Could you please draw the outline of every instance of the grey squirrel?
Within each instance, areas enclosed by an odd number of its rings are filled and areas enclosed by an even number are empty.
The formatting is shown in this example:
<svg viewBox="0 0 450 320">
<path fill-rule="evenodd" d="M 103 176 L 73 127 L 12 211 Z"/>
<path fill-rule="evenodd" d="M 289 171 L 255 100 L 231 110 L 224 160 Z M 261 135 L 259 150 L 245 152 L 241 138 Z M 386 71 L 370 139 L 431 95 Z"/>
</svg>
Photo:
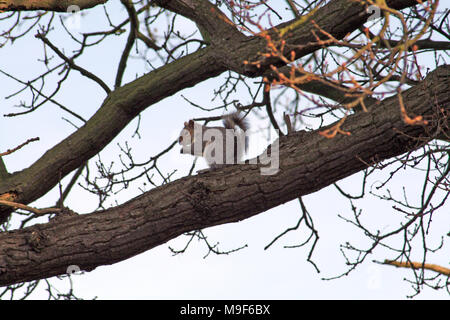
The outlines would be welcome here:
<svg viewBox="0 0 450 320">
<path fill-rule="evenodd" d="M 248 149 L 248 139 L 246 132 L 249 127 L 247 122 L 240 114 L 240 112 L 235 112 L 230 114 L 223 116 L 223 127 L 210 127 L 199 124 L 192 119 L 184 123 L 184 128 L 181 130 L 178 143 L 183 146 L 180 153 L 204 157 L 209 167 L 214 170 L 222 167 L 226 165 L 237 164 Z"/>
</svg>

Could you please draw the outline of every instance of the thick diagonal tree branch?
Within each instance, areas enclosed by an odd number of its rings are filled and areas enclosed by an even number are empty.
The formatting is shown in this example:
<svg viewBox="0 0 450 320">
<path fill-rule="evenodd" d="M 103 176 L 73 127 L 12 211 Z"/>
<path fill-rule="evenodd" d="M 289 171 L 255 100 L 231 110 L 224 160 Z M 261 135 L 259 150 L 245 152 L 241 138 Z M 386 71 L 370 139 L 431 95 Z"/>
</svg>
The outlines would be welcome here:
<svg viewBox="0 0 450 320">
<path fill-rule="evenodd" d="M 149 105 L 153 104 L 177 92 L 182 88 L 190 87 L 202 81 L 215 76 L 224 71 L 223 67 L 218 66 L 206 49 L 176 61 L 134 81 L 110 93 L 100 108 L 85 125 L 44 154 L 41 158 L 28 168 L 15 173 L 0 181 L 0 194 L 13 192 L 16 196 L 15 202 L 26 204 L 37 199 L 46 193 L 57 184 L 60 178 L 75 170 L 105 147 L 127 124 Z M 80 164 L 79 159 L 85 159 Z M 39 184 L 34 183 L 39 180 Z"/>
<path fill-rule="evenodd" d="M 206 40 L 210 40 L 213 44 L 227 41 L 231 39 L 236 40 L 246 38 L 227 17 L 226 15 L 221 12 L 218 8 L 206 0 L 157 0 L 156 2 L 159 6 L 184 16 L 189 19 L 190 19 L 196 23 Z"/>
<path fill-rule="evenodd" d="M 52 0 L 0 0 L 0 11 L 22 11 L 41 10 L 61 12 L 66 12 L 71 6 L 75 6 L 81 10 L 91 8 L 97 5 L 106 3 L 109 0 L 60 0 L 56 1 Z"/>
<path fill-rule="evenodd" d="M 47 223 L 9 232 L 0 233 L 0 286 L 63 274 L 70 265 L 77 265 L 85 270 L 91 270 L 101 265 L 111 264 L 123 260 L 159 245 L 185 232 L 245 219 L 303 195 L 309 194 L 363 169 L 370 164 L 414 150 L 433 138 L 432 134 L 444 121 L 448 131 L 450 106 L 450 96 L 447 91 L 450 84 L 450 66 L 446 65 L 436 69 L 421 83 L 403 92 L 404 102 L 410 114 L 422 114 L 430 122 L 427 127 L 406 125 L 399 110 L 398 100 L 396 96 L 383 100 L 377 108 L 378 113 L 359 113 L 348 117 L 344 125 L 345 129 L 352 132 L 351 136 L 341 135 L 329 140 L 314 132 L 297 132 L 279 138 L 280 164 L 278 173 L 273 175 L 260 175 L 260 165 L 243 164 L 197 176 L 186 177 L 152 190 L 116 207 L 104 211 L 76 216 L 60 217 Z M 442 114 L 447 114 L 446 118 L 442 119 Z"/>
<path fill-rule="evenodd" d="M 284 30 L 285 32 L 283 39 L 286 43 L 283 52 L 284 56 L 290 56 L 291 52 L 295 52 L 295 56 L 297 59 L 315 51 L 324 45 L 317 42 L 317 37 L 311 32 L 313 30 L 317 31 L 312 23 L 312 21 L 323 31 L 330 34 L 336 39 L 340 40 L 346 35 L 361 27 L 366 22 L 369 15 L 366 11 L 366 7 L 357 1 L 337 0 L 330 2 L 316 11 L 309 17 L 303 21 L 303 18 L 283 23 L 269 30 L 268 33 L 272 39 L 278 37 L 278 32 Z M 261 52 L 268 52 L 264 48 L 267 44 L 266 38 L 259 36 L 248 37 L 247 40 L 227 43 L 227 55 L 217 54 L 216 58 L 229 69 L 241 74 L 249 76 L 257 76 L 261 75 L 261 71 L 269 70 L 270 66 L 280 67 L 286 64 L 276 57 L 261 59 Z M 417 0 L 392 0 L 386 2 L 389 7 L 399 10 L 416 5 Z M 248 62 L 259 61 L 259 64 L 241 63 L 244 56 Z M 259 51 L 252 51 L 256 47 L 261 48 Z"/>
<path fill-rule="evenodd" d="M 244 64 L 244 60 L 256 59 L 266 48 L 266 40 L 258 36 L 243 38 L 230 37 L 207 47 L 147 74 L 126 85 L 115 90 L 109 94 L 99 109 L 86 124 L 47 152 L 30 167 L 15 173 L 0 181 L 0 194 L 14 194 L 12 201 L 27 204 L 41 197 L 57 184 L 60 178 L 65 176 L 80 166 L 103 149 L 135 117 L 149 106 L 181 90 L 195 85 L 207 79 L 214 77 L 227 70 L 232 70 L 250 76 L 261 76 L 274 64 L 279 66 L 282 62 L 272 59 L 265 59 L 258 68 Z M 350 0 L 336 0 L 317 10 L 312 18 L 325 30 L 338 39 L 355 30 L 363 24 L 368 16 L 363 6 Z M 297 58 L 307 54 L 318 48 L 306 45 L 315 41 L 315 37 L 311 32 L 311 23 L 295 25 L 293 21 L 281 24 L 276 28 L 283 28 L 294 25 L 286 35 L 286 40 L 291 47 L 296 45 Z M 386 3 L 397 9 L 405 8 L 416 4 L 415 0 L 391 0 Z M 0 206 L 0 221 L 4 220 L 11 210 Z M 202 17 L 207 13 L 201 11 Z M 336 24 L 340 20 L 345 22 Z"/>
</svg>

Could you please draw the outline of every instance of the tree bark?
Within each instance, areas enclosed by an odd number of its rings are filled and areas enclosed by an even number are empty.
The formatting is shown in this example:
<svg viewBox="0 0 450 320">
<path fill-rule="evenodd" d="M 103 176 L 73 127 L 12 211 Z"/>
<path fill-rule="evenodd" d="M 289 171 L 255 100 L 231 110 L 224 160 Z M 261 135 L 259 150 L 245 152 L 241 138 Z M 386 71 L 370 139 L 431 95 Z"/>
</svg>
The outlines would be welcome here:
<svg viewBox="0 0 450 320">
<path fill-rule="evenodd" d="M 59 180 L 80 166 L 103 149 L 128 124 L 141 112 L 151 105 L 181 90 L 195 85 L 205 80 L 216 76 L 227 70 L 232 70 L 251 77 L 261 76 L 271 69 L 271 65 L 281 66 L 282 62 L 272 59 L 264 59 L 258 67 L 244 64 L 244 60 L 252 60 L 261 58 L 261 52 L 267 51 L 266 40 L 259 36 L 247 37 L 235 37 L 235 30 L 228 27 L 222 27 L 217 29 L 224 33 L 219 41 L 216 36 L 213 44 L 145 75 L 113 91 L 107 96 L 102 105 L 94 115 L 86 124 L 47 152 L 30 167 L 2 178 L 0 175 L 0 196 L 7 200 L 27 204 L 41 197 L 54 187 Z M 351 0 L 336 0 L 317 10 L 311 18 L 322 28 L 338 39 L 355 30 L 363 24 L 369 15 L 361 4 Z M 310 23 L 295 24 L 296 19 L 273 28 L 270 32 L 274 33 L 277 28 L 284 28 L 291 25 L 295 26 L 286 34 L 287 48 L 294 47 L 298 58 L 316 50 L 317 46 L 307 44 L 317 41 L 311 31 L 313 27 Z M 210 21 L 203 25 L 210 31 L 211 18 L 206 18 L 208 10 L 186 11 L 186 16 L 195 21 Z M 396 9 L 411 7 L 418 3 L 414 0 L 388 0 L 388 5 Z M 192 7 L 192 3 L 201 3 L 205 0 L 161 0 L 160 3 L 185 3 L 186 9 Z M 10 208 L 0 207 L 0 222 L 4 221 L 11 212 Z M 224 20 L 217 18 L 217 24 L 229 24 Z"/>
<path fill-rule="evenodd" d="M 369 165 L 416 149 L 432 139 L 433 135 L 439 130 L 449 132 L 450 95 L 448 91 L 450 84 L 450 65 L 445 65 L 436 69 L 421 83 L 403 92 L 403 98 L 409 115 L 423 115 L 429 122 L 428 126 L 411 126 L 404 123 L 396 97 L 386 98 L 376 108 L 376 113 L 359 113 L 348 117 L 343 128 L 351 132 L 350 136 L 340 135 L 328 140 L 315 132 L 295 132 L 279 139 L 280 165 L 278 173 L 273 175 L 260 175 L 261 165 L 242 164 L 196 176 L 183 178 L 150 191 L 114 208 L 90 214 L 76 215 L 63 214 L 48 223 L 8 232 L 0 233 L 0 286 L 64 274 L 70 265 L 77 265 L 83 270 L 92 270 L 98 266 L 118 262 L 155 247 L 185 232 L 245 219 L 296 198 L 316 191 L 365 168 Z"/>
<path fill-rule="evenodd" d="M 99 4 L 105 3 L 109 0 L 60 0 L 56 1 L 52 0 L 4 0 L 0 2 L 0 11 L 21 11 L 42 10 L 60 12 L 67 12 L 71 9 L 81 10 L 91 8 Z"/>
</svg>

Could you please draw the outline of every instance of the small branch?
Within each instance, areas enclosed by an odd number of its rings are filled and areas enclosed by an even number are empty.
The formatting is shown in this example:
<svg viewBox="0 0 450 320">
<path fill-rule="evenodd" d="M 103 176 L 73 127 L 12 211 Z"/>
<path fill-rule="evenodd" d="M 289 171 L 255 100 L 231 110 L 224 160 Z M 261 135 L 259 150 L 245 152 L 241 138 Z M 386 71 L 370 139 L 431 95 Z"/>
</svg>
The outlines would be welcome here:
<svg viewBox="0 0 450 320">
<path fill-rule="evenodd" d="M 42 40 L 45 44 L 49 46 L 55 53 L 69 65 L 69 67 L 80 72 L 82 75 L 98 83 L 105 91 L 108 95 L 111 91 L 111 89 L 107 86 L 105 82 L 92 73 L 74 63 L 73 59 L 67 57 L 42 34 L 38 33 L 35 37 Z"/>
<path fill-rule="evenodd" d="M 450 50 L 450 42 L 446 41 L 438 41 L 427 39 L 422 39 L 424 40 L 419 40 L 414 43 L 417 47 L 417 50 L 425 49 L 442 50 Z M 398 46 L 402 42 L 395 40 L 387 39 L 386 41 L 388 42 L 389 46 L 394 47 Z M 369 30 L 367 30 L 368 35 L 369 35 L 371 39 L 375 38 L 376 36 Z M 379 45 L 384 48 L 387 48 L 386 43 L 382 42 L 379 42 Z M 365 31 L 361 26 L 360 30 L 364 33 L 366 32 L 366 29 Z M 410 47 L 406 50 L 411 51 L 413 51 L 412 47 Z"/>
<path fill-rule="evenodd" d="M 295 18 L 299 18 L 301 15 L 298 10 L 296 6 L 293 2 L 292 0 L 287 0 L 287 2 L 289 6 L 295 17 Z"/>
<path fill-rule="evenodd" d="M 121 2 L 125 7 L 128 13 L 130 20 L 130 32 L 124 49 L 121 57 L 116 75 L 115 88 L 117 88 L 121 86 L 122 79 L 125 71 L 128 58 L 136 38 L 139 33 L 139 24 L 136 12 L 132 3 L 128 0 L 121 0 Z M 145 42 L 142 38 L 141 40 Z"/>
<path fill-rule="evenodd" d="M 172 0 L 170 1 L 160 0 L 153 1 L 159 6 L 181 15 L 195 22 L 205 42 L 212 43 L 219 43 L 226 39 L 240 39 L 244 40 L 245 36 L 241 33 L 233 22 L 215 5 L 206 0 L 187 1 L 183 0 Z"/>
<path fill-rule="evenodd" d="M 307 261 L 311 263 L 314 267 L 317 272 L 320 273 L 320 270 L 311 258 L 317 243 L 319 239 L 319 235 L 317 230 L 314 227 L 313 221 L 301 197 L 298 198 L 302 211 L 302 215 L 295 226 L 287 229 L 272 240 L 269 244 L 265 246 L 264 250 L 266 250 L 282 237 L 290 232 L 298 229 L 303 221 L 304 221 L 307 227 L 311 232 L 309 236 L 303 243 L 295 245 L 289 246 L 283 246 L 286 248 L 296 248 L 301 247 L 305 245 L 310 242 L 310 241 L 314 236 L 314 240 L 309 252 L 307 259 Z"/>
<path fill-rule="evenodd" d="M 0 153 L 0 157 L 13 153 L 29 143 L 40 140 L 39 139 L 39 137 L 35 137 L 35 138 L 28 139 L 27 141 L 16 147 L 12 149 L 8 149 L 8 150 L 2 153 Z"/>
<path fill-rule="evenodd" d="M 286 112 L 283 112 L 283 116 L 286 124 L 287 130 L 287 135 L 288 135 L 294 132 L 294 129 L 293 129 L 289 114 L 286 114 Z"/>
<path fill-rule="evenodd" d="M 264 102 L 266 106 L 266 110 L 270 120 L 274 128 L 274 129 L 278 130 L 278 134 L 281 136 L 284 136 L 284 134 L 281 130 L 273 114 L 271 101 L 270 94 L 270 84 L 265 84 L 264 89 L 264 94 L 263 92 L 264 98 Z"/>
<path fill-rule="evenodd" d="M 61 211 L 61 209 L 59 208 L 49 208 L 39 209 L 28 206 L 20 203 L 4 200 L 0 200 L 0 205 L 8 206 L 17 209 L 17 208 L 25 210 L 34 213 L 39 216 L 51 213 L 56 213 Z"/>
<path fill-rule="evenodd" d="M 203 241 L 207 247 L 208 248 L 208 252 L 204 255 L 204 259 L 208 257 L 210 253 L 212 253 L 218 255 L 228 255 L 235 252 L 245 248 L 249 246 L 246 244 L 240 247 L 226 251 L 221 251 L 218 247 L 219 243 L 217 241 L 217 243 L 213 245 L 208 242 L 207 238 L 204 234 L 202 230 L 194 230 L 196 231 L 186 233 L 185 235 L 190 237 L 190 238 L 186 244 L 183 249 L 179 250 L 173 249 L 173 248 L 169 246 L 169 248 L 173 255 L 176 255 L 184 253 L 188 248 L 194 239 L 196 238 L 200 241 Z"/>
<path fill-rule="evenodd" d="M 73 176 L 71 180 L 64 190 L 61 194 L 60 199 L 57 201 L 56 206 L 57 207 L 62 207 L 63 205 L 63 203 L 66 198 L 71 190 L 73 186 L 76 182 L 87 164 L 87 162 L 84 163 L 84 164 L 79 167 Z"/>
<path fill-rule="evenodd" d="M 295 84 L 299 89 L 310 93 L 328 98 L 342 105 L 354 102 L 357 98 L 363 94 L 363 92 L 352 90 L 352 88 L 339 83 L 335 83 L 327 79 L 311 79 L 306 82 Z M 265 75 L 269 81 L 276 80 L 281 80 L 280 76 L 284 76 L 288 78 L 291 77 L 292 67 L 288 66 L 285 66 L 277 70 L 277 73 L 272 70 L 265 73 Z M 366 96 L 363 101 L 366 107 L 370 107 L 379 101 L 377 99 L 370 96 Z M 302 77 L 307 74 L 295 69 L 295 77 Z M 358 104 L 353 108 L 356 112 L 364 109 Z"/>
<path fill-rule="evenodd" d="M 386 260 L 383 262 L 376 262 L 378 263 L 388 265 L 392 265 L 396 267 L 408 268 L 419 269 L 426 269 L 431 270 L 444 275 L 446 276 L 450 276 L 450 269 L 434 264 L 426 264 L 428 263 L 423 264 L 419 262 L 402 262 Z"/>
<path fill-rule="evenodd" d="M 136 36 L 137 38 L 145 43 L 147 47 L 152 49 L 156 50 L 156 51 L 161 49 L 161 47 L 157 45 L 156 44 L 153 40 L 146 36 L 138 30 L 136 30 Z"/>
</svg>

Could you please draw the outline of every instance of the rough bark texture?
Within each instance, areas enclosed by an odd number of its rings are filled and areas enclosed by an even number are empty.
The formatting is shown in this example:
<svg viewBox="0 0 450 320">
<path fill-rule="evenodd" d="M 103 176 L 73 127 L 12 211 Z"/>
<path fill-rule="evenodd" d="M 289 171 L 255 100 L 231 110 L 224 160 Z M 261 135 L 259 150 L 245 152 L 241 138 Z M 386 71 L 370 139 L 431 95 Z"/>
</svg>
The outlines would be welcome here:
<svg viewBox="0 0 450 320">
<path fill-rule="evenodd" d="M 227 70 L 232 70 L 248 76 L 260 76 L 271 70 L 270 64 L 281 65 L 278 61 L 267 59 L 262 62 L 259 68 L 244 64 L 244 60 L 254 60 L 266 51 L 266 40 L 258 36 L 250 37 L 234 37 L 236 31 L 230 31 L 229 27 L 223 26 L 219 29 L 225 34 L 207 47 L 147 74 L 110 93 L 94 116 L 82 127 L 47 152 L 30 167 L 0 180 L 0 194 L 14 194 L 14 201 L 26 204 L 38 199 L 54 187 L 60 179 L 76 169 L 104 148 L 128 124 L 147 107 L 179 91 L 197 84 L 207 79 L 212 78 Z M 351 0 L 336 0 L 317 10 L 312 18 L 325 30 L 338 39 L 359 27 L 368 17 L 365 7 Z M 286 37 L 289 46 L 296 45 L 297 57 L 303 56 L 318 48 L 306 44 L 314 42 L 315 38 L 311 32 L 311 23 L 303 23 L 290 30 Z M 195 11 L 192 8 L 197 1 L 187 0 L 160 1 L 167 6 L 172 3 L 186 6 L 186 16 L 199 24 L 204 24 L 206 28 L 211 29 L 203 21 L 211 21 L 204 16 L 209 14 L 208 10 Z M 400 9 L 416 5 L 416 0 L 391 0 L 386 2 L 393 8 Z M 0 207 L 0 223 L 12 212 L 8 208 Z M 228 25 L 227 21 L 217 18 L 217 24 Z M 277 28 L 285 27 L 295 22 L 282 23 Z"/>
<path fill-rule="evenodd" d="M 340 135 L 331 140 L 322 137 L 315 132 L 296 132 L 280 139 L 280 170 L 276 175 L 262 176 L 258 165 L 239 165 L 197 176 L 181 179 L 154 189 L 119 206 L 100 212 L 82 215 L 64 215 L 46 224 L 37 225 L 20 230 L 0 233 L 0 286 L 63 274 L 70 265 L 78 265 L 84 270 L 91 270 L 98 266 L 118 262 L 159 245 L 185 232 L 221 224 L 243 220 L 300 196 L 313 192 L 365 168 L 367 164 L 380 161 L 413 150 L 430 139 L 430 134 L 438 125 L 437 120 L 442 112 L 450 112 L 450 66 L 442 66 L 430 74 L 424 82 L 403 92 L 404 100 L 410 115 L 424 115 L 430 122 L 428 127 L 406 125 L 403 121 L 396 97 L 386 99 L 371 113 L 359 113 L 348 118 L 344 128 L 352 132 L 351 136 Z M 439 127 L 450 125 L 447 118 Z"/>
<path fill-rule="evenodd" d="M 105 147 L 113 138 L 117 136 L 124 127 L 149 105 L 153 104 L 175 93 L 183 88 L 189 87 L 206 79 L 216 76 L 225 70 L 218 66 L 206 50 L 201 50 L 196 53 L 180 59 L 114 91 L 107 97 L 100 108 L 85 125 L 44 154 L 41 158 L 28 168 L 13 174 L 0 181 L 0 194 L 11 192 L 17 195 L 16 202 L 29 203 L 41 197 L 57 184 L 60 176 L 64 176 L 76 169 L 82 164 L 81 159 L 88 160 Z"/>
<path fill-rule="evenodd" d="M 297 132 L 280 139 L 280 170 L 276 175 L 262 176 L 258 165 L 240 165 L 193 177 L 181 179 L 150 191 L 124 204 L 102 212 L 80 215 L 64 213 L 48 223 L 8 232 L 0 233 L 0 286 L 63 274 L 69 265 L 77 265 L 86 270 L 91 270 L 98 266 L 117 262 L 152 248 L 188 231 L 245 219 L 302 195 L 308 194 L 361 170 L 371 163 L 395 156 L 417 148 L 420 143 L 408 137 L 421 137 L 422 143 L 431 140 L 430 131 L 436 130 L 438 115 L 449 111 L 450 66 L 443 66 L 434 71 L 424 82 L 404 92 L 403 97 L 410 115 L 426 115 L 430 124 L 426 127 L 404 125 L 396 98 L 390 98 L 373 107 L 372 112 L 353 115 L 346 120 L 344 128 L 352 132 L 351 137 L 341 136 L 328 140 L 313 132 Z M 149 106 L 179 91 L 230 70 L 249 76 L 260 76 L 271 70 L 270 65 L 282 66 L 280 61 L 269 59 L 261 61 L 259 69 L 242 61 L 260 59 L 260 53 L 266 51 L 266 41 L 259 36 L 247 37 L 240 35 L 235 28 L 229 25 L 220 12 L 211 12 L 212 4 L 197 0 L 158 0 L 159 5 L 191 18 L 206 33 L 210 41 L 209 46 L 158 69 L 110 93 L 94 116 L 81 128 L 48 151 L 30 167 L 9 175 L 0 161 L 0 198 L 26 204 L 40 198 L 55 186 L 60 179 L 76 169 L 108 145 L 133 118 Z M 351 0 L 336 0 L 317 10 L 311 18 L 326 31 L 339 39 L 362 25 L 368 16 L 363 6 Z M 317 47 L 310 45 L 315 39 L 311 32 L 312 23 L 303 23 L 291 28 L 286 35 L 287 50 L 295 50 L 298 58 L 314 51 Z M 68 1 L 7 1 L 0 5 L 0 10 L 25 10 L 42 9 L 45 4 L 49 10 L 66 11 Z M 388 5 L 397 10 L 415 5 L 416 0 L 389 0 Z M 106 1 L 71 1 L 82 8 Z M 11 209 L 0 206 L 0 221 L 10 213 Z M 293 24 L 294 20 L 276 27 L 283 28 Z M 448 123 L 440 123 L 440 127 L 448 128 Z"/>
<path fill-rule="evenodd" d="M 106 3 L 108 0 L 45 0 L 4 0 L 0 2 L 0 11 L 16 11 L 39 10 L 43 10 L 61 12 L 66 12 L 70 9 L 75 8 L 74 6 L 79 7 L 75 9 L 81 10 L 94 7 L 95 5 Z"/>
</svg>

